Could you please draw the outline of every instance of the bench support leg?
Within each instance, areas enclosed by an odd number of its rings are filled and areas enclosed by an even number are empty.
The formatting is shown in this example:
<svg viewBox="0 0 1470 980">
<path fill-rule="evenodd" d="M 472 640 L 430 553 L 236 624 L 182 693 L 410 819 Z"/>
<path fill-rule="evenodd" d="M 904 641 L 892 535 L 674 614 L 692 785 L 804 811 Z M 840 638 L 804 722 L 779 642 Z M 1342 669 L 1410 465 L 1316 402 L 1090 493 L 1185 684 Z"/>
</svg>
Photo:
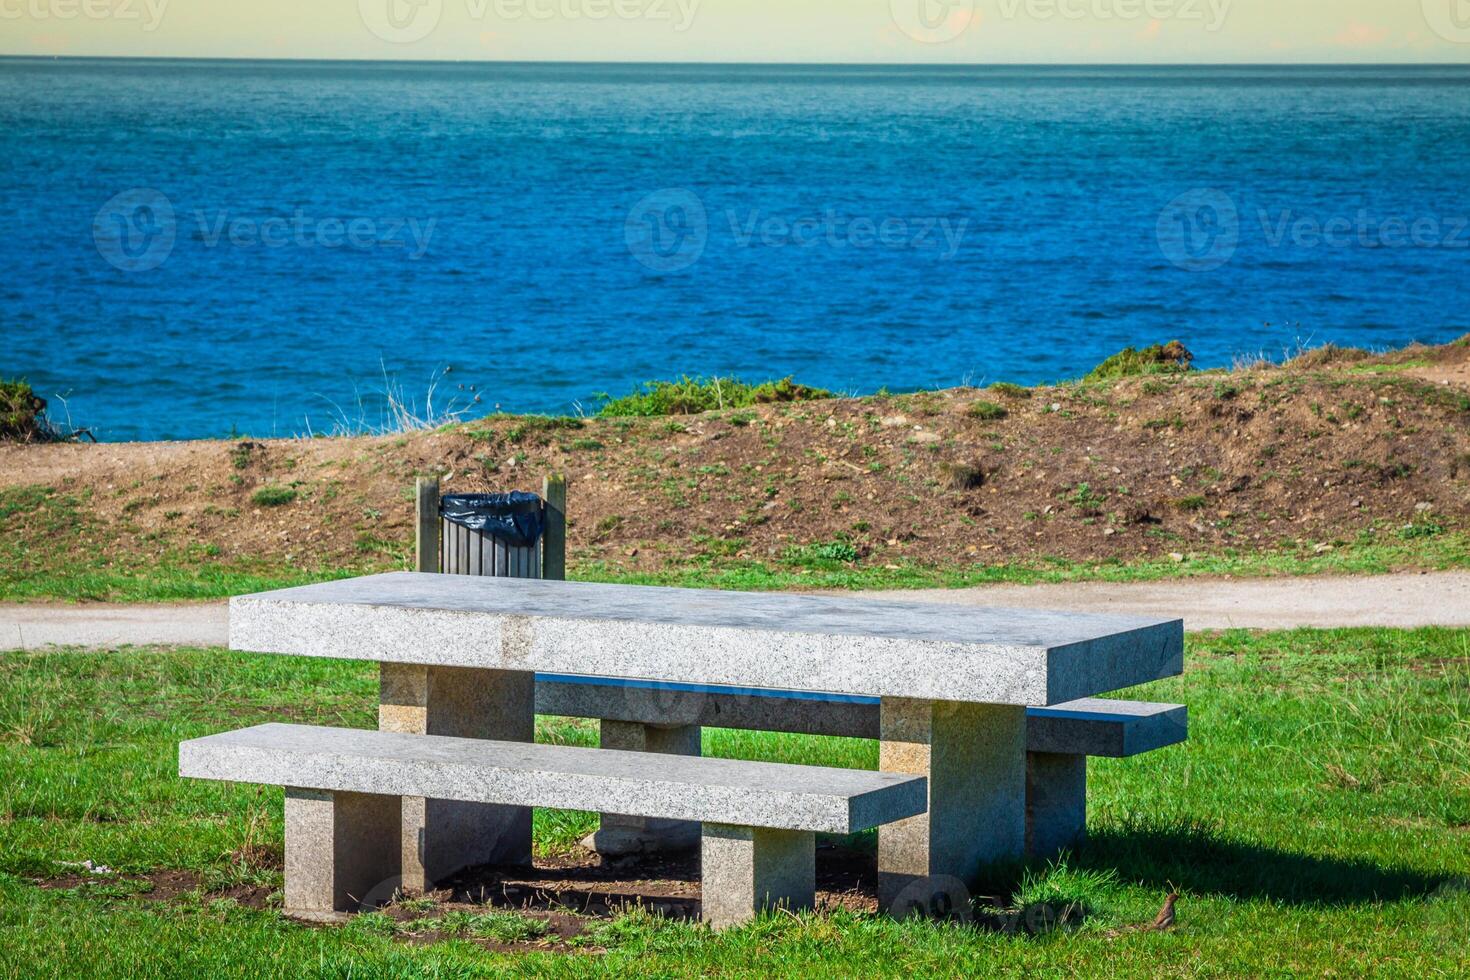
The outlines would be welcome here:
<svg viewBox="0 0 1470 980">
<path fill-rule="evenodd" d="M 533 673 L 393 664 L 381 664 L 379 725 L 382 731 L 526 742 L 534 741 L 534 677 Z M 531 864 L 531 808 L 406 797 L 402 798 L 402 889 L 409 894 L 431 891 L 439 881 L 469 866 Z"/>
<path fill-rule="evenodd" d="M 400 840 L 400 809 L 398 797 L 342 792 L 328 792 L 287 787 L 285 793 L 285 911 L 308 916 L 355 911 L 361 906 L 372 906 L 391 898 L 399 882 Z"/>
<path fill-rule="evenodd" d="M 1027 753 L 1026 824 L 1026 852 L 1028 857 L 1050 859 L 1082 842 L 1086 828 L 1086 756 L 1069 754 Z"/>
<path fill-rule="evenodd" d="M 941 892 L 951 901 L 958 888 L 975 889 L 986 866 L 1016 862 L 1023 857 L 1025 841 L 1025 708 L 1016 706 L 966 704 L 883 698 L 880 717 L 880 770 L 927 775 L 929 782 L 929 810 L 924 814 L 879 827 L 879 897 L 882 910 L 927 907 Z"/>
<path fill-rule="evenodd" d="M 748 922 L 764 910 L 780 908 L 796 911 L 810 909 L 815 905 L 815 834 L 811 832 L 781 830 L 703 823 L 701 853 L 702 918 L 717 930 Z"/>
<path fill-rule="evenodd" d="M 641 853 L 673 853 L 693 850 L 700 845 L 700 822 L 604 813 L 601 817 L 599 830 L 584 840 L 583 844 L 606 859 Z M 600 746 L 605 749 L 697 756 L 701 755 L 701 728 L 697 725 L 660 726 L 603 719 L 601 723 Z"/>
</svg>

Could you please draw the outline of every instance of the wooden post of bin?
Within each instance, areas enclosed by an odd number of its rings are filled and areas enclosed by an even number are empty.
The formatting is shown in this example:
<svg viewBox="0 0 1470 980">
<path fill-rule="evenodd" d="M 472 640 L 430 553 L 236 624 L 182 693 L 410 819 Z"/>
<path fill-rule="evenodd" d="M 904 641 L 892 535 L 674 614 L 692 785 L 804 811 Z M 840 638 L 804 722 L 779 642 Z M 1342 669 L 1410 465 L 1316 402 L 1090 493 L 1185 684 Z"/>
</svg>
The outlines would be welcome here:
<svg viewBox="0 0 1470 980">
<path fill-rule="evenodd" d="M 542 496 L 545 503 L 545 523 L 543 535 L 542 578 L 550 580 L 566 580 L 566 526 L 567 482 L 565 476 L 560 474 L 551 474 L 544 479 Z"/>
<path fill-rule="evenodd" d="M 440 485 L 437 478 L 420 477 L 416 480 L 415 571 L 435 574 L 440 571 L 439 545 L 440 541 Z"/>
</svg>

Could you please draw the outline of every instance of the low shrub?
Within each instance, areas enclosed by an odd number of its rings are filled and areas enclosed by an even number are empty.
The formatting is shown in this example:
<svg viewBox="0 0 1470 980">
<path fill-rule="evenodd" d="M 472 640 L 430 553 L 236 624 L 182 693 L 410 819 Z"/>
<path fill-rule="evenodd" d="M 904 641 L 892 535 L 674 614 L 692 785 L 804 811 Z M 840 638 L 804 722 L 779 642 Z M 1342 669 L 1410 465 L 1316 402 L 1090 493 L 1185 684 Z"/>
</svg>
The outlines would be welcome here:
<svg viewBox="0 0 1470 980">
<path fill-rule="evenodd" d="M 551 433 L 583 429 L 584 423 L 578 418 L 566 416 L 542 416 L 531 415 L 523 417 L 505 433 L 509 443 L 518 444 L 529 441 L 543 446 L 550 441 Z"/>
<path fill-rule="evenodd" d="M 1328 367 L 1333 365 L 1357 363 L 1367 359 L 1372 356 L 1368 351 L 1357 348 L 1344 348 L 1331 343 L 1303 352 L 1287 362 L 1287 367 L 1299 369 L 1311 369 Z"/>
<path fill-rule="evenodd" d="M 1130 346 L 1103 361 L 1087 375 L 1085 380 L 1093 381 L 1154 374 L 1184 373 L 1192 370 L 1193 356 L 1180 341 L 1175 340 L 1163 345 L 1154 345 L 1140 350 Z"/>
<path fill-rule="evenodd" d="M 95 442 L 96 438 L 89 429 L 57 424 L 46 416 L 47 401 L 36 394 L 30 384 L 23 380 L 7 380 L 0 377 L 0 442 L 78 442 L 84 440 Z"/>
<path fill-rule="evenodd" d="M 788 548 L 783 556 L 787 562 L 798 565 L 809 566 L 819 566 L 838 563 L 849 564 L 858 561 L 860 557 L 858 549 L 849 542 L 838 540 L 828 542 Z"/>
<path fill-rule="evenodd" d="M 1032 392 L 1030 388 L 1007 382 L 999 382 L 990 386 L 989 390 L 994 393 L 1007 398 L 1021 399 L 1030 397 Z"/>
<path fill-rule="evenodd" d="M 282 506 L 292 503 L 297 497 L 297 492 L 294 488 L 279 486 L 266 486 L 257 490 L 252 497 L 252 501 L 257 505 L 263 507 L 273 507 Z"/>
<path fill-rule="evenodd" d="M 708 411 L 748 407 L 758 404 L 781 403 L 820 400 L 835 397 L 831 391 L 795 383 L 791 378 L 751 385 L 734 378 L 698 378 L 685 376 L 676 381 L 648 381 L 626 397 L 608 400 L 599 410 L 598 415 L 604 417 L 638 416 L 645 417 L 698 414 Z"/>
<path fill-rule="evenodd" d="M 953 489 L 965 491 L 980 488 L 985 484 L 986 474 L 982 465 L 977 463 L 958 463 L 949 465 L 946 469 Z"/>
<path fill-rule="evenodd" d="M 37 396 L 29 384 L 21 380 L 0 380 L 0 440 L 29 441 L 47 440 L 51 430 L 43 418 L 47 404 L 45 400 Z"/>
<path fill-rule="evenodd" d="M 1008 414 L 1008 410 L 999 404 L 984 400 L 978 400 L 969 406 L 967 413 L 972 418 L 984 421 L 993 421 L 1005 418 Z"/>
</svg>

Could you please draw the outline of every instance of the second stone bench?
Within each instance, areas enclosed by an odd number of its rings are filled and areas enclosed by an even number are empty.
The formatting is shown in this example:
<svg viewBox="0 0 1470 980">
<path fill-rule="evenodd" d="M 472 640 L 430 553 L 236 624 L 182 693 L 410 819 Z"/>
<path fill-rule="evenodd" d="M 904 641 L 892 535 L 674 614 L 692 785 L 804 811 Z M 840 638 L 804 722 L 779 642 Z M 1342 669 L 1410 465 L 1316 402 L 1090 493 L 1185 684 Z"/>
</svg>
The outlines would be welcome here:
<svg viewBox="0 0 1470 980">
<path fill-rule="evenodd" d="M 702 726 L 813 735 L 876 739 L 881 734 L 878 699 L 692 685 L 652 684 L 642 681 L 539 674 L 535 689 L 537 714 L 601 719 L 602 748 L 698 756 Z M 1047 707 L 1027 708 L 1026 854 L 1047 859 L 1081 843 L 1086 834 L 1087 758 L 1127 758 L 1184 742 L 1188 736 L 1188 711 L 1185 705 L 1088 698 Z M 604 812 L 600 829 L 584 843 L 607 857 L 643 852 L 676 851 L 698 845 L 699 831 L 697 824 Z"/>
</svg>

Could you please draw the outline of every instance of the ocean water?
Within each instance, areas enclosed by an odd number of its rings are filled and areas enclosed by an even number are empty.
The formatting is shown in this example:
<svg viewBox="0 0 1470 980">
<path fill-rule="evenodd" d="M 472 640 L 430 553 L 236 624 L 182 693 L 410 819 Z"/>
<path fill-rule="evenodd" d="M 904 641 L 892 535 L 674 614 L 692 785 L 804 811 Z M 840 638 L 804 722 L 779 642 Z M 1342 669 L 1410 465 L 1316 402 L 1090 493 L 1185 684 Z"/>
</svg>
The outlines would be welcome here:
<svg viewBox="0 0 1470 980">
<path fill-rule="evenodd" d="M 1075 377 L 1121 346 L 1182 338 L 1206 366 L 1328 342 L 1378 347 L 1452 339 L 1470 328 L 1470 68 L 898 68 L 110 61 L 0 59 L 0 375 L 24 375 L 70 419 L 111 440 L 302 434 L 382 425 L 385 386 L 420 404 L 437 377 L 435 408 L 559 412 L 595 408 L 598 394 L 681 373 L 786 376 L 848 392 Z"/>
</svg>

